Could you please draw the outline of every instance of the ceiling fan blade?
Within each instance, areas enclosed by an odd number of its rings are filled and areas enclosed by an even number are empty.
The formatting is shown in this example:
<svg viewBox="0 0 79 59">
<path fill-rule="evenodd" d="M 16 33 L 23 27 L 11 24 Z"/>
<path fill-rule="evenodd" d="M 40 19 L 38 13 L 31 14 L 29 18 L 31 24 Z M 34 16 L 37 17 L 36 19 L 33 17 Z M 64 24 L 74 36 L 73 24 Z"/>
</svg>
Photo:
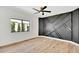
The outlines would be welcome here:
<svg viewBox="0 0 79 59">
<path fill-rule="evenodd" d="M 45 6 L 41 8 L 41 12 L 42 11 L 48 7 L 46 6 Z"/>
<path fill-rule="evenodd" d="M 45 6 L 41 9 L 43 10 L 47 8 L 47 6 Z"/>
<path fill-rule="evenodd" d="M 51 13 L 51 11 L 42 11 L 45 12 Z"/>
<path fill-rule="evenodd" d="M 36 12 L 33 14 L 37 14 L 41 12 Z"/>
<path fill-rule="evenodd" d="M 39 12 L 40 12 L 40 11 L 34 8 L 33 9 L 35 10 Z"/>
</svg>

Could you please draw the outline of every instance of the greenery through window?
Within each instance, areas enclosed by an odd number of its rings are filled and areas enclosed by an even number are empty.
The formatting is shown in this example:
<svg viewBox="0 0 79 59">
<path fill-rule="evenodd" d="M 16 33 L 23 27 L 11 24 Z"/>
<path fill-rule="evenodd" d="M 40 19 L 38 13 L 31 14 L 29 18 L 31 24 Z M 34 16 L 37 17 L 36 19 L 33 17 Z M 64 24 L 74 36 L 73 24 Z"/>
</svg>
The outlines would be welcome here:
<svg viewBox="0 0 79 59">
<path fill-rule="evenodd" d="M 31 30 L 30 29 L 30 22 L 27 20 L 21 20 L 15 19 L 11 19 L 11 32 L 23 32 Z"/>
</svg>

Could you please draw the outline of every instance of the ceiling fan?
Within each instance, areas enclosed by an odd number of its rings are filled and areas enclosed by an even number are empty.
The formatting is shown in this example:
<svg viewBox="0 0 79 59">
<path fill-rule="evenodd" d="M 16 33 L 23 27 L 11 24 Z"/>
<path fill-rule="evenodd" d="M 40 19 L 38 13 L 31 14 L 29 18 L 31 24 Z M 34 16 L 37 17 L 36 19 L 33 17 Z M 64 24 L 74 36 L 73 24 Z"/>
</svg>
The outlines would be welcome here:
<svg viewBox="0 0 79 59">
<path fill-rule="evenodd" d="M 40 10 L 39 10 L 35 8 L 32 9 L 38 12 L 34 13 L 35 14 L 37 14 L 41 12 L 43 16 L 45 12 L 50 13 L 52 12 L 50 11 L 44 10 L 48 7 L 46 6 L 40 7 Z"/>
</svg>

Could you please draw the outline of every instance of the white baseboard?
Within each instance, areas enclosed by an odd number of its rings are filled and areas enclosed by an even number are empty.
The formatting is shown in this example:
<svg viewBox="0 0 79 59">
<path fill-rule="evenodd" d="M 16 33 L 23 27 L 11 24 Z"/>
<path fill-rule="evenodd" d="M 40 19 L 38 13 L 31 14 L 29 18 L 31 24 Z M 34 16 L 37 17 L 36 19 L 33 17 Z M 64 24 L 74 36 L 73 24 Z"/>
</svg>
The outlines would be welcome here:
<svg viewBox="0 0 79 59">
<path fill-rule="evenodd" d="M 15 41 L 3 42 L 0 43 L 0 47 L 1 47 L 13 44 L 21 42 L 27 40 L 34 38 L 36 37 L 30 37 L 32 38 L 23 39 L 15 40 Z"/>
<path fill-rule="evenodd" d="M 77 46 L 79 46 L 79 44 L 72 41 L 70 41 L 62 39 L 56 38 L 45 36 L 37 36 L 40 37 L 44 37 L 49 39 L 61 41 L 65 42 L 76 45 Z"/>
<path fill-rule="evenodd" d="M 34 38 L 36 37 L 30 37 L 32 38 L 18 40 L 15 41 L 5 42 L 0 43 L 0 47 L 6 46 L 12 44 L 14 44 L 20 42 L 27 40 Z M 61 39 L 57 38 L 50 37 L 44 36 L 36 36 L 38 37 L 42 37 L 50 39 L 55 40 L 61 41 L 73 44 L 77 46 L 79 46 L 79 44 L 71 41 Z"/>
</svg>

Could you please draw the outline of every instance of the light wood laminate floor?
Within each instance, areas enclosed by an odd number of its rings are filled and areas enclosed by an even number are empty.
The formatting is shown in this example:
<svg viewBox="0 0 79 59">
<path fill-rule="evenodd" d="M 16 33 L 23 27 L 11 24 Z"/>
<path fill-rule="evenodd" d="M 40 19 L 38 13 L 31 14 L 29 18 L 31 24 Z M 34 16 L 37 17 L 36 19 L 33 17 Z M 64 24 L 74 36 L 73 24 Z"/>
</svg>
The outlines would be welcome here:
<svg viewBox="0 0 79 59">
<path fill-rule="evenodd" d="M 72 53 L 70 52 L 74 53 L 74 52 L 78 53 L 79 51 L 79 46 L 77 46 L 73 44 L 60 41 L 56 40 L 52 40 L 47 38 L 41 37 L 35 37 L 37 38 L 32 38 L 32 39 L 21 42 L 14 44 L 2 47 L 0 47 L 0 52 L 3 53 L 3 52 L 6 53 Z"/>
</svg>

